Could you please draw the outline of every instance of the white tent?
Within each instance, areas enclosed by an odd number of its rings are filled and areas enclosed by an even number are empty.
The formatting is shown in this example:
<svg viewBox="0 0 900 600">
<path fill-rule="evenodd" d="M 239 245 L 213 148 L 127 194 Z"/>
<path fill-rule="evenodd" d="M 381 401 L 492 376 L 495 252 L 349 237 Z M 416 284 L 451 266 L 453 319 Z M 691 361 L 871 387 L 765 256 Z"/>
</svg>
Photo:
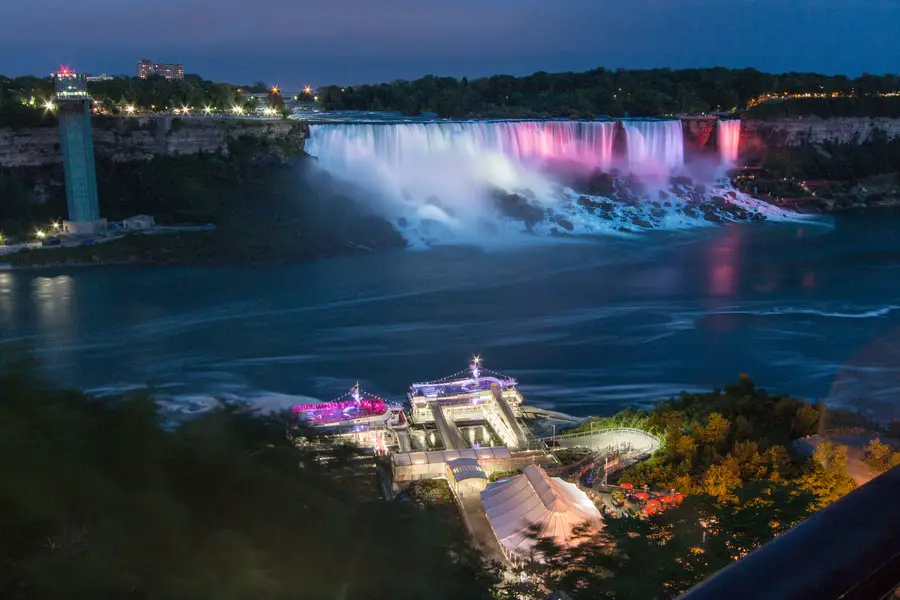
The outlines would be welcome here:
<svg viewBox="0 0 900 600">
<path fill-rule="evenodd" d="M 491 484 L 481 494 L 482 502 L 493 531 L 506 552 L 521 558 L 528 558 L 537 540 L 533 538 L 532 530 L 536 530 L 537 538 L 550 538 L 559 546 L 567 546 L 573 543 L 572 530 L 587 522 L 599 525 L 602 517 L 595 505 L 575 484 L 565 482 L 559 478 L 550 478 L 540 466 L 530 465 L 524 468 L 521 475 Z"/>
</svg>

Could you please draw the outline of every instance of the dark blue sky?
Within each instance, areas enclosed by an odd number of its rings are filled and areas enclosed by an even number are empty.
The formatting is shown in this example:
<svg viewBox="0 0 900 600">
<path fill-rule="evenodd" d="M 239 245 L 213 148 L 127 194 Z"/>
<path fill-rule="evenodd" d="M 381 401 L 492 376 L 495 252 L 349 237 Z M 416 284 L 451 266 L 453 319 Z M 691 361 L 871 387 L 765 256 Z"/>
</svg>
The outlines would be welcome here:
<svg viewBox="0 0 900 600">
<path fill-rule="evenodd" d="M 527 74 L 536 71 L 584 70 L 600 66 L 615 68 L 750 66 L 767 71 L 809 71 L 850 74 L 900 72 L 900 0 L 303 0 L 156 0 L 150 3 L 133 0 L 2 0 L 0 26 L 0 74 L 46 74 L 62 63 L 85 72 L 132 73 L 140 56 L 184 64 L 185 71 L 211 79 L 244 82 L 260 79 L 291 89 L 307 84 L 374 82 L 432 74 L 470 77 L 496 73 Z"/>
</svg>

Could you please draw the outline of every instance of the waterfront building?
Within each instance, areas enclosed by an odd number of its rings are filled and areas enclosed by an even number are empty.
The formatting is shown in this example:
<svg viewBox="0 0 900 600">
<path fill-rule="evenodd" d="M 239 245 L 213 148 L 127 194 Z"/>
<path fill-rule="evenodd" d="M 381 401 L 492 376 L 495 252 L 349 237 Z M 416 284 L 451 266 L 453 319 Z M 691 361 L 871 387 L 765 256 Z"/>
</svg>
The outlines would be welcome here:
<svg viewBox="0 0 900 600">
<path fill-rule="evenodd" d="M 445 476 L 453 492 L 457 497 L 464 498 L 468 496 L 480 494 L 486 487 L 488 479 L 477 458 L 461 458 L 447 461 Z"/>
<path fill-rule="evenodd" d="M 390 404 L 381 398 L 361 391 L 358 384 L 348 392 L 335 400 L 328 402 L 295 406 L 293 410 L 301 422 L 323 436 L 339 439 L 385 455 L 389 448 L 395 446 L 404 452 L 409 451 L 408 426 L 402 407 L 398 404 Z"/>
<path fill-rule="evenodd" d="M 113 77 L 108 75 L 104 73 L 99 74 L 101 75 L 96 75 L 86 74 L 86 82 L 96 82 L 109 81 L 113 79 Z"/>
<path fill-rule="evenodd" d="M 183 79 L 184 73 L 182 64 L 168 63 L 155 63 L 148 58 L 143 58 L 137 65 L 137 78 L 146 79 L 151 76 L 158 75 L 168 79 Z"/>
<path fill-rule="evenodd" d="M 512 378 L 480 368 L 480 361 L 476 356 L 468 370 L 439 380 L 413 384 L 408 395 L 411 411 L 411 421 L 418 425 L 435 424 L 447 449 L 459 449 L 468 447 L 456 424 L 460 422 L 489 424 L 506 446 L 513 449 L 521 448 L 527 445 L 526 433 L 519 422 L 523 398 L 516 388 L 518 382 Z"/>
<path fill-rule="evenodd" d="M 147 215 L 135 215 L 112 225 L 119 229 L 131 231 L 142 230 L 151 230 L 155 225 L 155 221 L 154 217 Z"/>
<path fill-rule="evenodd" d="M 66 188 L 68 220 L 63 222 L 63 231 L 69 233 L 92 234 L 106 228 L 106 220 L 100 218 L 97 190 L 90 110 L 92 100 L 87 91 L 86 76 L 64 69 L 54 75 L 55 101 L 57 107 L 60 133 L 60 143 L 63 159 Z"/>
</svg>

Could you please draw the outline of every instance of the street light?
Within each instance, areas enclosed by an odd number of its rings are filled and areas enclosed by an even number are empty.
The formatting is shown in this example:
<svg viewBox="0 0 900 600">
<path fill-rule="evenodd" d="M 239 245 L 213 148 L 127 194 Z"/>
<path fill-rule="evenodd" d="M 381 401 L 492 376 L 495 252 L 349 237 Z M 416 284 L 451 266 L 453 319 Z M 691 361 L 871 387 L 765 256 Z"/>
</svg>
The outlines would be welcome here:
<svg viewBox="0 0 900 600">
<path fill-rule="evenodd" d="M 36 236 L 40 239 L 44 238 L 46 236 L 45 232 L 39 229 L 37 230 L 36 231 Z"/>
<path fill-rule="evenodd" d="M 212 112 L 212 108 L 211 106 L 207 106 L 203 108 L 205 115 L 210 115 Z"/>
<path fill-rule="evenodd" d="M 240 115 L 244 112 L 242 107 L 235 105 L 232 109 L 235 115 Z"/>
<path fill-rule="evenodd" d="M 127 113 L 130 114 L 134 114 L 135 110 L 135 106 L 131 104 L 130 104 L 125 107 Z"/>
<path fill-rule="evenodd" d="M 57 106 L 51 101 L 49 100 L 44 103 L 44 106 L 45 110 L 49 110 L 50 111 L 54 110 Z"/>
<path fill-rule="evenodd" d="M 190 113 L 191 107 L 187 106 L 183 106 L 182 109 L 182 114 L 187 115 L 191 114 Z"/>
</svg>

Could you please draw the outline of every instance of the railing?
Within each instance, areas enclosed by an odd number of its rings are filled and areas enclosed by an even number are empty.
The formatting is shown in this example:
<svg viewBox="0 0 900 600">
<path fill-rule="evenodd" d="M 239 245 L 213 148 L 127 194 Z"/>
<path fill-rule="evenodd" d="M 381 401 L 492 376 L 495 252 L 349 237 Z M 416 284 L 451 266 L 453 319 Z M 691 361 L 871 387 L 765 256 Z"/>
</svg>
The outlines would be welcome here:
<svg viewBox="0 0 900 600">
<path fill-rule="evenodd" d="M 629 433 L 641 435 L 650 438 L 657 449 L 661 445 L 661 441 L 659 437 L 644 430 L 626 427 L 617 427 L 615 428 L 608 428 L 589 430 L 572 434 L 564 434 L 552 436 L 548 436 L 540 438 L 541 441 L 549 441 L 568 440 L 597 435 L 622 432 L 623 433 Z"/>
<path fill-rule="evenodd" d="M 743 600 L 881 600 L 890 596 L 900 583 L 900 467 L 895 467 L 842 498 L 795 527 L 705 580 L 683 595 L 681 600 L 720 600 L 724 598 L 739 598 Z"/>
</svg>

